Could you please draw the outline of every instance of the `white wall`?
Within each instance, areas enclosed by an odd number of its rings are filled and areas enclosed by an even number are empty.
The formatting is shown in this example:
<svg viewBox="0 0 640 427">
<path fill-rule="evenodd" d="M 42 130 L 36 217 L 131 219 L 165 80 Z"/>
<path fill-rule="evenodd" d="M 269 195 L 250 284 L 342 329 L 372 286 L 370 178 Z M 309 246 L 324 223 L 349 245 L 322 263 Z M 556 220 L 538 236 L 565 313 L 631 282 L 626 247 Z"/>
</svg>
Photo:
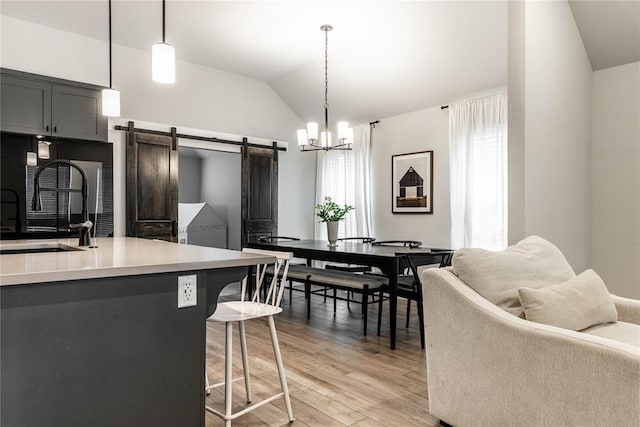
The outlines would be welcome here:
<svg viewBox="0 0 640 427">
<path fill-rule="evenodd" d="M 436 106 L 380 120 L 372 134 L 372 205 L 374 236 L 377 240 L 397 239 L 422 241 L 425 247 L 450 247 L 449 157 L 448 111 Z M 433 190 L 433 214 L 392 214 L 391 177 L 391 155 L 423 151 L 433 150 L 434 181 Z"/>
<path fill-rule="evenodd" d="M 603 279 L 612 293 L 640 300 L 640 61 L 627 65 L 596 71 L 593 75 L 592 142 L 592 266 Z"/>
<path fill-rule="evenodd" d="M 510 19 L 524 19 L 525 54 L 520 72 L 524 72 L 524 121 L 510 122 L 510 127 L 524 125 L 524 164 L 510 163 L 510 169 L 524 175 L 524 235 L 538 234 L 555 243 L 563 252 L 574 269 L 579 272 L 590 266 L 591 224 L 590 209 L 591 83 L 592 69 L 568 4 L 563 2 L 526 2 L 524 13 L 510 13 Z M 511 89 L 522 79 L 515 65 L 509 78 Z M 517 222 L 523 218 L 509 218 Z M 518 211 L 511 209 L 510 215 Z"/>
<path fill-rule="evenodd" d="M 281 141 L 295 141 L 295 132 L 303 123 L 266 83 L 256 80 L 182 61 L 177 61 L 177 82 L 173 85 L 162 85 L 152 82 L 150 74 L 150 53 L 114 44 L 113 51 L 113 87 L 121 91 L 121 116 L 135 120 L 203 130 L 223 132 L 240 136 L 257 137 Z M 0 66 L 7 68 L 104 86 L 108 85 L 108 46 L 105 42 L 1 15 L 0 20 Z M 287 209 L 281 209 L 279 220 L 293 234 L 311 237 L 313 228 L 313 184 L 310 190 L 308 183 L 315 183 L 315 155 L 300 155 L 295 144 L 291 144 L 293 151 L 281 157 L 279 176 L 280 201 Z M 109 131 L 109 140 L 114 143 L 114 183 L 116 219 L 116 235 L 124 234 L 124 149 L 120 132 Z M 110 119 L 110 124 L 122 122 Z"/>
</svg>

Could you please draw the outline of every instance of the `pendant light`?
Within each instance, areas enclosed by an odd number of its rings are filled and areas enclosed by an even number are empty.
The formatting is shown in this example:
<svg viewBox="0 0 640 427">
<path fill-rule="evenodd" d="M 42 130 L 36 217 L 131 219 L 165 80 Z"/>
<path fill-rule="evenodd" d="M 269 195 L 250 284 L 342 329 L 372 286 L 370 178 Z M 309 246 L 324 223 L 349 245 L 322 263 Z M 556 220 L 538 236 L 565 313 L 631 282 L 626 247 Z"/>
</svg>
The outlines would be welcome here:
<svg viewBox="0 0 640 427">
<path fill-rule="evenodd" d="M 156 82 L 166 84 L 175 83 L 175 49 L 170 45 L 165 42 L 165 24 L 166 20 L 165 13 L 165 0 L 162 0 L 162 42 L 153 45 L 152 50 L 152 79 Z"/>
<path fill-rule="evenodd" d="M 111 0 L 108 1 L 109 17 L 109 89 L 103 89 L 102 94 L 102 109 L 103 115 L 110 117 L 120 117 L 120 92 L 112 88 L 112 25 L 111 20 L 112 16 L 111 9 Z"/>
<path fill-rule="evenodd" d="M 308 122 L 306 129 L 297 129 L 297 137 L 299 146 L 302 151 L 313 151 L 322 150 L 327 151 L 336 149 L 343 150 L 351 150 L 351 145 L 353 142 L 353 130 L 346 121 L 337 122 L 337 130 L 338 140 L 336 145 L 332 140 L 332 134 L 329 130 L 328 121 L 328 110 L 329 106 L 328 101 L 328 32 L 334 28 L 330 25 L 322 25 L 319 29 L 325 33 L 325 53 L 324 70 L 325 74 L 324 109 L 324 129 L 320 134 L 320 138 L 318 138 L 319 127 L 317 122 Z"/>
</svg>

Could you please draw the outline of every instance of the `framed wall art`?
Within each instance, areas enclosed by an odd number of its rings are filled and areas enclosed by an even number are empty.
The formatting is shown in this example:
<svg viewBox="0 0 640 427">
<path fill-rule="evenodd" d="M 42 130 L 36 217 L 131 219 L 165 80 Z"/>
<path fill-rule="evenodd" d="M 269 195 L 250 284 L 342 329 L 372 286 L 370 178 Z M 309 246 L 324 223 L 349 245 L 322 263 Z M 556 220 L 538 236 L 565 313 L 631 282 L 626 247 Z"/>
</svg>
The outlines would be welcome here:
<svg viewBox="0 0 640 427">
<path fill-rule="evenodd" d="M 433 151 L 427 151 L 412 153 L 392 155 L 392 213 L 422 213 L 433 214 Z"/>
</svg>

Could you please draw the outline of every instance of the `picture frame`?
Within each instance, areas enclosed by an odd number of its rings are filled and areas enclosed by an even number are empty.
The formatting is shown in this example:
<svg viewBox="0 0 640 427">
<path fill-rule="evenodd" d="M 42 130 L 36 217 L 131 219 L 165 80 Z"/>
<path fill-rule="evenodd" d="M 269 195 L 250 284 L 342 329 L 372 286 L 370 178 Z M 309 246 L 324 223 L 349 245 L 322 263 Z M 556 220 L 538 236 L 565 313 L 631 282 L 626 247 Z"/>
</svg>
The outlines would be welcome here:
<svg viewBox="0 0 640 427">
<path fill-rule="evenodd" d="M 397 214 L 412 213 L 429 214 L 433 214 L 433 150 L 426 151 L 392 155 L 392 213 Z"/>
</svg>

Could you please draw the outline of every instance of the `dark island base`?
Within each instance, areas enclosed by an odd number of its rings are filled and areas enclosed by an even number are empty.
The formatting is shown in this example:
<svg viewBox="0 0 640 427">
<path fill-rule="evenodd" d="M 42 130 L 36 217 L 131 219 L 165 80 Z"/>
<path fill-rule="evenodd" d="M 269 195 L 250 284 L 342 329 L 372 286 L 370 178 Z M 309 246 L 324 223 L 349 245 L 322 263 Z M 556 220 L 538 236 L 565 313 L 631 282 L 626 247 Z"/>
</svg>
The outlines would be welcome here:
<svg viewBox="0 0 640 427">
<path fill-rule="evenodd" d="M 246 266 L 194 272 L 168 273 L 1 287 L 0 349 L 1 365 L 0 425 L 5 427 L 44 426 L 204 426 L 204 382 L 206 331 L 205 320 L 214 310 L 220 290 L 229 283 L 240 280 L 247 272 Z M 185 274 L 198 274 L 197 306 L 177 309 L 177 276 Z"/>
</svg>

